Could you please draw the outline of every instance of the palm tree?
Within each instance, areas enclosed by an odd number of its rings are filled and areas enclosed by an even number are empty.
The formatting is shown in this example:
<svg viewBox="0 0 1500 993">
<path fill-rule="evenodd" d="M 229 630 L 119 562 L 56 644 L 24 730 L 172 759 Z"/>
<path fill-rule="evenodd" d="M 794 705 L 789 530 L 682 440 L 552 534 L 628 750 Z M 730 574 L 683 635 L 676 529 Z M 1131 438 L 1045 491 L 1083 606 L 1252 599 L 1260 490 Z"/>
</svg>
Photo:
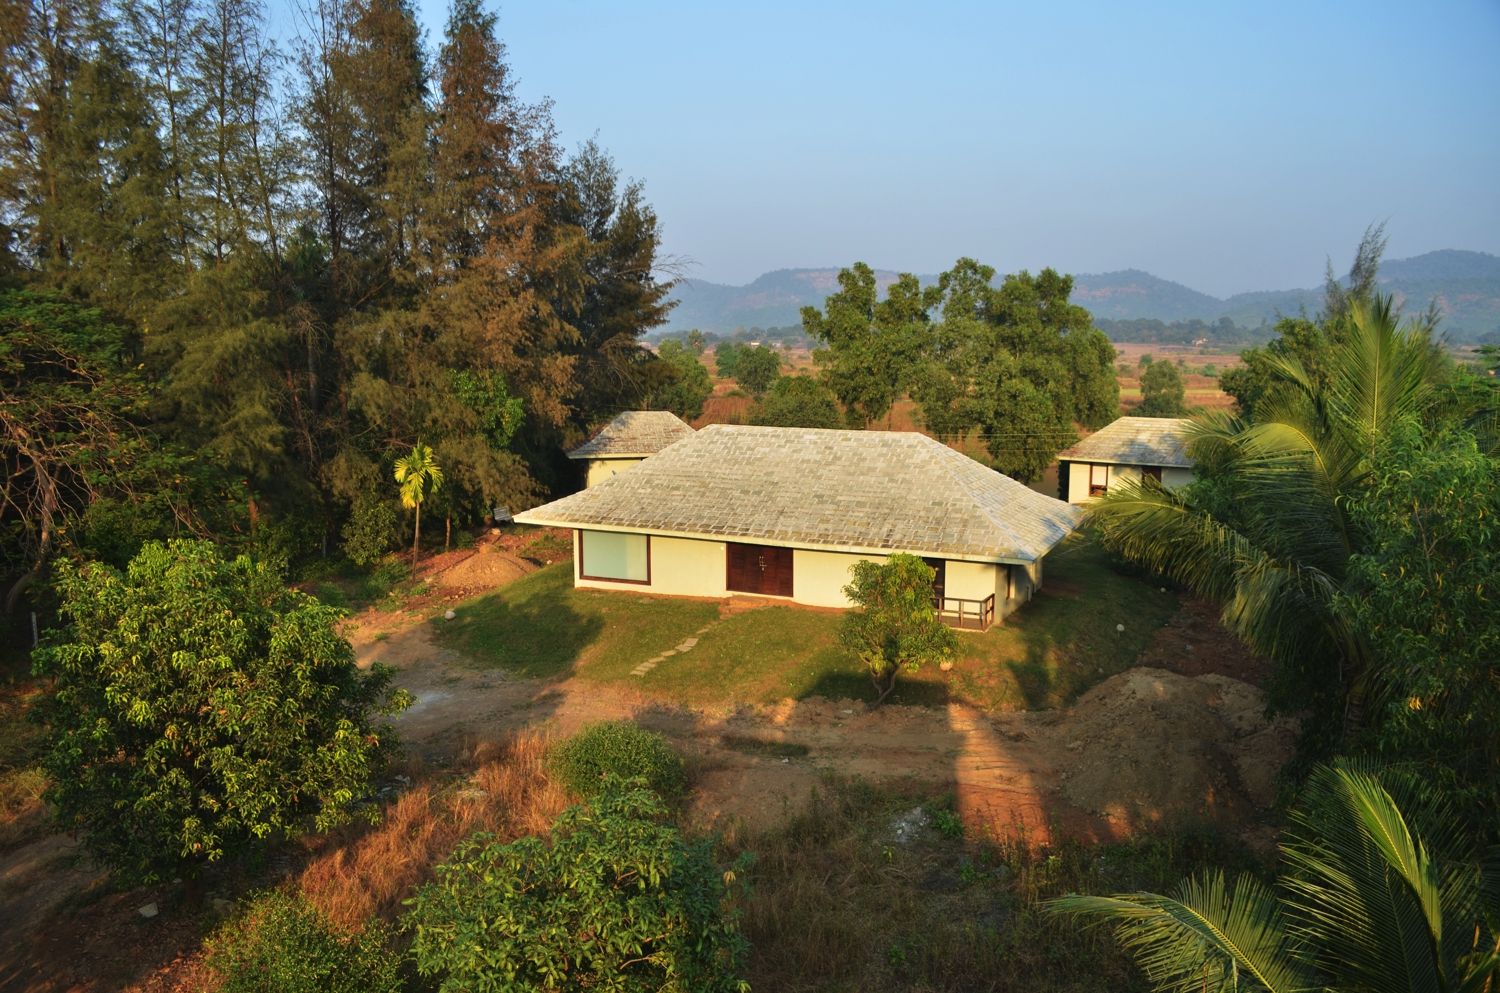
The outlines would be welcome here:
<svg viewBox="0 0 1500 993">
<path fill-rule="evenodd" d="M 403 505 L 415 511 L 415 523 L 412 561 L 414 573 L 416 568 L 420 538 L 420 516 L 422 503 L 428 493 L 435 493 L 441 488 L 443 481 L 442 470 L 430 448 L 419 440 L 409 454 L 397 459 L 394 468 L 395 481 L 400 485 L 400 492 Z"/>
<path fill-rule="evenodd" d="M 1271 357 L 1276 383 L 1249 420 L 1222 413 L 1201 416 L 1192 424 L 1190 446 L 1198 462 L 1200 483 L 1186 491 L 1169 492 L 1152 482 L 1123 486 L 1090 507 L 1086 518 L 1105 546 L 1221 604 L 1225 625 L 1295 679 L 1305 702 L 1331 711 L 1344 704 L 1344 725 L 1357 720 L 1369 652 L 1359 635 L 1331 605 L 1343 586 L 1348 558 L 1360 549 L 1361 537 L 1348 519 L 1348 499 L 1363 487 L 1371 459 L 1381 442 L 1402 419 L 1429 415 L 1443 398 L 1438 388 L 1444 363 L 1426 322 L 1401 323 L 1388 297 L 1354 301 L 1330 330 L 1330 344 L 1312 369 L 1294 354 Z M 1330 657 L 1338 662 L 1335 673 L 1327 672 Z"/>
<path fill-rule="evenodd" d="M 1414 780 L 1381 774 L 1369 766 L 1346 764 L 1320 767 L 1310 778 L 1282 850 L 1286 871 L 1274 889 L 1245 874 L 1228 890 L 1221 872 L 1186 880 L 1173 897 L 1141 892 L 1104 897 L 1073 895 L 1049 901 L 1046 909 L 1116 923 L 1119 937 L 1158 990 L 1290 993 L 1313 990 L 1456 993 L 1489 993 L 1500 986 L 1500 938 L 1494 926 L 1500 911 L 1493 889 L 1487 893 L 1477 855 L 1445 825 L 1456 823 L 1450 812 Z"/>
</svg>

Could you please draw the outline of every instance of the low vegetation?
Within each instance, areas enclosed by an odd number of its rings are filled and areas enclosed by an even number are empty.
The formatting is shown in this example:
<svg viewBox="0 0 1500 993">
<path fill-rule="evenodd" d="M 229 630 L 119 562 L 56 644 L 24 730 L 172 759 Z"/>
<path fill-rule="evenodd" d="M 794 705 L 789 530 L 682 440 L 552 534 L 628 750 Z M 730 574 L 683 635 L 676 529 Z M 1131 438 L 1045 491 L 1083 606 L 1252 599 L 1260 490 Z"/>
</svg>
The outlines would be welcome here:
<svg viewBox="0 0 1500 993">
<path fill-rule="evenodd" d="M 676 800 L 682 793 L 686 784 L 683 762 L 662 736 L 625 721 L 596 723 L 554 749 L 551 770 L 568 790 L 582 797 L 596 797 L 613 782 L 639 780 L 663 799 Z"/>
<path fill-rule="evenodd" d="M 386 927 L 378 920 L 369 920 L 352 934 L 342 933 L 315 907 L 300 896 L 274 891 L 252 899 L 235 920 L 221 928 L 208 942 L 208 967 L 221 978 L 217 993 L 401 993 L 400 956 L 390 946 Z"/>
<path fill-rule="evenodd" d="M 567 809 L 544 839 L 530 836 L 507 844 L 482 834 L 466 840 L 434 872 L 434 879 L 418 891 L 402 924 L 413 936 L 411 953 L 420 974 L 435 981 L 440 993 L 495 989 L 575 991 L 610 990 L 620 993 L 730 993 L 747 989 L 739 978 L 745 951 L 734 899 L 739 888 L 736 871 L 715 863 L 711 840 L 688 841 L 667 819 L 667 808 L 651 790 L 614 781 L 587 805 Z"/>
<path fill-rule="evenodd" d="M 979 990 L 1054 993 L 1097 990 L 1142 991 L 1151 988 L 1108 932 L 1084 930 L 1042 912 L 1041 901 L 1060 894 L 1163 887 L 1197 868 L 1218 865 L 1263 872 L 1253 853 L 1217 835 L 1191 832 L 1107 845 L 1071 843 L 1045 848 L 966 835 L 944 799 L 873 788 L 864 783 L 829 780 L 801 815 L 776 828 L 733 837 L 728 848 L 755 853 L 743 926 L 751 944 L 747 974 L 753 989 L 795 993 L 892 993 L 915 990 L 958 993 Z M 925 821 L 928 826 L 897 834 L 895 824 Z"/>
</svg>

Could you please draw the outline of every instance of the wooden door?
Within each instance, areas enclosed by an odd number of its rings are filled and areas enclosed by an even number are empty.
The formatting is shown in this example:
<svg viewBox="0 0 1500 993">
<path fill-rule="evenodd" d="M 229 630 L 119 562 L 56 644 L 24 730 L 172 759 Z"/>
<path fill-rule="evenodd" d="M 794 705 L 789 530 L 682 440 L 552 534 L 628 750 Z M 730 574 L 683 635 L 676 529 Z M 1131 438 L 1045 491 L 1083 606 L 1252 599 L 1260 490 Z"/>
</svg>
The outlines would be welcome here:
<svg viewBox="0 0 1500 993">
<path fill-rule="evenodd" d="M 791 597 L 793 593 L 793 550 L 782 547 L 726 543 L 726 586 L 729 591 L 771 596 Z"/>
</svg>

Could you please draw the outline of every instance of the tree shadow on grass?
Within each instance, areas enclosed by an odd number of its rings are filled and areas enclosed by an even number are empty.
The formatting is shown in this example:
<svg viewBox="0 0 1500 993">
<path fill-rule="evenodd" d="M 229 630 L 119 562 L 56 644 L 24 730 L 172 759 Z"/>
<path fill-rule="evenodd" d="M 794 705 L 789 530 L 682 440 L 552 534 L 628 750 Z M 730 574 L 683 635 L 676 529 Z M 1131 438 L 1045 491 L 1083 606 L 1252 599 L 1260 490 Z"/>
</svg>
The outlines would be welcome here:
<svg viewBox="0 0 1500 993">
<path fill-rule="evenodd" d="M 1057 647 L 1054 639 L 1044 631 L 1029 632 L 1025 639 L 1026 656 L 1024 660 L 1006 662 L 1005 664 L 1025 705 L 1025 709 L 1031 711 L 1049 709 L 1060 705 L 1060 687 L 1054 657 Z"/>
<path fill-rule="evenodd" d="M 538 596 L 515 603 L 498 593 L 457 608 L 455 620 L 442 622 L 444 638 L 462 650 L 479 667 L 499 667 L 516 676 L 527 678 L 549 678 L 570 675 L 584 651 L 599 639 L 606 624 L 601 616 L 580 612 L 563 597 Z"/>
<path fill-rule="evenodd" d="M 879 695 L 870 677 L 861 672 L 826 672 L 797 696 L 798 700 L 820 697 L 831 700 L 853 700 L 873 705 Z M 946 706 L 950 701 L 949 687 L 945 683 L 907 678 L 898 675 L 895 688 L 885 700 L 885 704 L 933 707 Z"/>
</svg>

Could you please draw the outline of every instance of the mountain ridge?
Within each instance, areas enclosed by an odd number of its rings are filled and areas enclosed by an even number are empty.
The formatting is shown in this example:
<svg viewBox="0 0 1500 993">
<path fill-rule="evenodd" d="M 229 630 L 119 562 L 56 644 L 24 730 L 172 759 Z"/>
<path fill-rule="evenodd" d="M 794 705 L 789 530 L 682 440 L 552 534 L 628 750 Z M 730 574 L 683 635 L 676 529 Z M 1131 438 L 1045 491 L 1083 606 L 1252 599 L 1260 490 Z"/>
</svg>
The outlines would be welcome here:
<svg viewBox="0 0 1500 993">
<path fill-rule="evenodd" d="M 1281 316 L 1316 313 L 1323 299 L 1322 287 L 1248 291 L 1220 298 L 1136 268 L 1100 273 L 1075 274 L 1074 300 L 1102 320 L 1217 321 L 1224 316 L 1245 329 L 1273 323 Z M 1443 319 L 1439 329 L 1456 340 L 1471 340 L 1500 331 L 1500 256 L 1471 250 L 1442 249 L 1403 259 L 1383 261 L 1378 282 L 1384 292 L 1392 293 L 1408 312 L 1422 311 L 1434 300 Z M 672 294 L 677 303 L 662 333 L 696 328 L 721 334 L 748 327 L 779 327 L 799 324 L 801 306 L 821 306 L 827 295 L 837 289 L 838 268 L 783 268 L 769 271 L 741 286 L 684 278 Z M 899 276 L 895 270 L 876 269 L 877 280 L 882 291 Z M 936 281 L 935 275 L 920 275 L 924 284 Z"/>
</svg>

